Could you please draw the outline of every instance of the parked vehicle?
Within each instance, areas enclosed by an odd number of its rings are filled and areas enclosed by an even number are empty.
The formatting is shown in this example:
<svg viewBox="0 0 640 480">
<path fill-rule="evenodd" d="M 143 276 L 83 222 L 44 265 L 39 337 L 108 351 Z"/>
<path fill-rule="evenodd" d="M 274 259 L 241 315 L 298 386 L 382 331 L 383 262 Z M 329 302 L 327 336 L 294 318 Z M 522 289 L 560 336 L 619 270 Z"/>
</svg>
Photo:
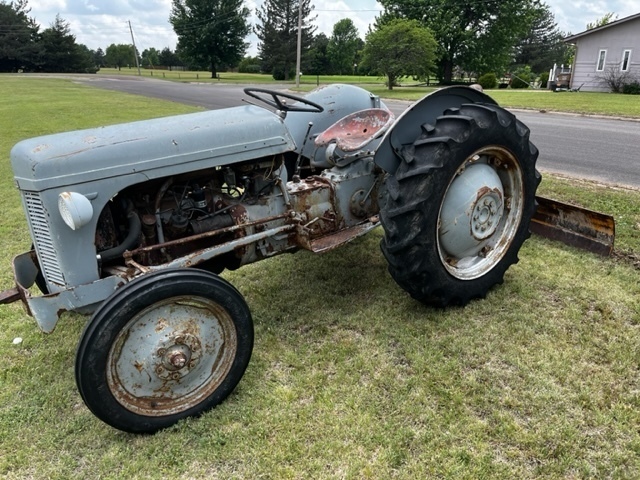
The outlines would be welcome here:
<svg viewBox="0 0 640 480">
<path fill-rule="evenodd" d="M 380 245 L 394 280 L 416 300 L 432 306 L 462 305 L 485 294 L 502 279 L 529 234 L 529 223 L 536 208 L 535 193 L 541 178 L 535 167 L 538 151 L 529 140 L 529 129 L 485 94 L 466 86 L 441 89 L 417 102 L 396 120 L 378 97 L 356 86 L 332 85 L 301 96 L 260 88 L 245 88 L 246 94 L 259 104 L 58 134 L 22 141 L 12 149 L 11 162 L 31 233 L 33 249 L 14 258 L 15 288 L 2 293 L 2 304 L 20 299 L 44 332 L 53 332 L 61 312 L 74 311 L 92 314 L 79 341 L 75 369 L 78 389 L 88 408 L 105 423 L 129 432 L 153 432 L 186 417 L 198 415 L 225 400 L 241 379 L 252 354 L 254 334 L 250 310 L 240 293 L 218 273 L 300 248 L 320 253 L 339 247 L 381 225 L 385 233 Z"/>
</svg>

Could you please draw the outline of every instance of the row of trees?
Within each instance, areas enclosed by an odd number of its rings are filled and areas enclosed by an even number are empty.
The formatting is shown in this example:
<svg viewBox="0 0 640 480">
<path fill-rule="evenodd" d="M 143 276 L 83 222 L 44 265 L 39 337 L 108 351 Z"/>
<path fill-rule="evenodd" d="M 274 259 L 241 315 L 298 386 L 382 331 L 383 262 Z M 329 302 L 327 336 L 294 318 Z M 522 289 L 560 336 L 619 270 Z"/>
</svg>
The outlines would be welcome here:
<svg viewBox="0 0 640 480">
<path fill-rule="evenodd" d="M 311 0 L 265 0 L 256 12 L 258 23 L 253 27 L 248 21 L 250 13 L 241 0 L 173 0 L 169 19 L 178 37 L 177 50 L 148 48 L 140 56 L 143 66 L 180 66 L 209 70 L 214 78 L 220 70 L 238 67 L 242 70 L 268 72 L 278 79 L 288 80 L 295 75 L 298 40 L 298 23 L 300 19 L 301 70 L 307 74 L 369 74 L 386 76 L 390 87 L 401 77 L 409 75 L 418 79 L 437 78 L 448 84 L 462 71 L 477 76 L 489 72 L 502 73 L 525 65 L 535 72 L 547 71 L 553 63 L 570 63 L 568 47 L 561 40 L 566 35 L 558 30 L 548 6 L 540 0 L 510 0 L 471 2 L 456 0 L 380 0 L 384 10 L 362 39 L 352 20 L 346 18 L 336 23 L 330 36 L 316 32 L 314 10 Z M 58 16 L 51 27 L 41 32 L 34 20 L 30 18 L 26 0 L 0 1 L 0 70 L 89 71 L 103 65 L 118 67 L 135 64 L 134 50 L 130 45 L 110 45 L 107 49 L 94 52 L 76 43 L 67 23 Z M 245 39 L 252 30 L 259 39 L 257 58 L 244 57 L 248 46 Z"/>
<path fill-rule="evenodd" d="M 104 51 L 99 48 L 94 51 L 82 44 L 77 44 L 75 36 L 71 33 L 69 23 L 58 15 L 49 28 L 40 31 L 40 26 L 29 15 L 30 11 L 27 0 L 18 0 L 7 2 L 0 0 L 0 72 L 35 71 L 58 73 L 92 73 L 104 66 L 119 68 L 135 65 L 136 61 L 133 47 L 129 44 L 112 44 Z M 177 54 L 168 47 L 160 51 L 154 48 L 145 50 L 139 56 L 144 66 L 166 65 L 170 67 L 183 65 Z"/>
<path fill-rule="evenodd" d="M 302 57 L 302 70 L 307 74 L 350 73 L 387 75 L 390 86 L 397 77 L 409 75 L 421 78 L 435 75 L 444 83 L 452 82 L 457 70 L 479 74 L 490 72 L 503 73 L 517 66 L 528 65 L 532 70 L 540 72 L 547 70 L 555 63 L 569 63 L 571 51 L 562 41 L 566 34 L 558 30 L 548 6 L 540 0 L 510 0 L 467 2 L 460 0 L 380 0 L 384 9 L 362 41 L 351 19 L 344 19 L 335 24 L 332 35 L 316 34 L 311 0 L 265 0 L 257 12 L 258 23 L 253 28 L 260 42 L 258 58 L 240 63 L 240 68 L 272 73 L 276 78 L 288 80 L 295 72 L 298 37 L 298 21 L 301 16 L 300 46 Z M 178 53 L 183 60 L 198 61 L 208 60 L 212 76 L 221 68 L 238 65 L 247 48 L 244 38 L 251 29 L 248 19 L 249 13 L 241 0 L 172 0 L 171 22 L 178 37 Z"/>
<path fill-rule="evenodd" d="M 29 9 L 26 0 L 18 0 L 10 3 L 0 2 L 0 72 L 9 72 L 21 70 L 54 72 L 58 73 L 77 72 L 89 72 L 96 71 L 93 54 L 86 46 L 76 43 L 75 38 L 71 33 L 68 23 L 57 16 L 53 24 L 41 32 L 39 27 L 33 19 L 29 17 Z"/>
</svg>

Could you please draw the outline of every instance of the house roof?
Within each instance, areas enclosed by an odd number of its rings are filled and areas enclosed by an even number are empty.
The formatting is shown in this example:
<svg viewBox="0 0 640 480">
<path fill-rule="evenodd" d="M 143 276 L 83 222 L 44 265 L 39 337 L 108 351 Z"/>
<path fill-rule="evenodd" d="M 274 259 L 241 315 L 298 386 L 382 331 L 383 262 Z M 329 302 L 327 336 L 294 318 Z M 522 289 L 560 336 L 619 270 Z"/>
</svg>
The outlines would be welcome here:
<svg viewBox="0 0 640 480">
<path fill-rule="evenodd" d="M 594 33 L 628 22 L 633 20 L 640 19 L 640 13 L 632 15 L 595 28 L 591 29 L 585 31 L 565 38 L 563 42 L 572 43 L 577 39 L 588 35 Z"/>
</svg>

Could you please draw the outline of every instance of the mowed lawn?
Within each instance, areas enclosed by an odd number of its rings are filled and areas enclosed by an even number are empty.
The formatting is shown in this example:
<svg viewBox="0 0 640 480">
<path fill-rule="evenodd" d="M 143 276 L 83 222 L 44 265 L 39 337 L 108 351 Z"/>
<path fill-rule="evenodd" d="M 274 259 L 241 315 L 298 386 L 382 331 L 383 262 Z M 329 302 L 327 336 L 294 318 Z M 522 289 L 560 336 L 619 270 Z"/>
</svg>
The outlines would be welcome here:
<svg viewBox="0 0 640 480">
<path fill-rule="evenodd" d="M 389 277 L 379 246 L 382 229 L 330 253 L 318 256 L 304 251 L 275 258 L 223 274 L 246 297 L 255 321 L 256 341 L 251 363 L 239 386 L 226 402 L 207 414 L 151 436 L 128 435 L 104 425 L 87 410 L 74 386 L 74 353 L 86 317 L 65 313 L 54 334 L 43 335 L 18 303 L 0 306 L 0 348 L 4 365 L 0 372 L 0 477 L 9 479 L 162 478 L 191 479 L 468 479 L 491 478 L 518 479 L 640 478 L 640 192 L 546 175 L 539 193 L 613 214 L 618 224 L 615 256 L 603 258 L 534 236 L 524 244 L 519 263 L 508 270 L 504 284 L 464 308 L 432 309 L 412 301 Z M 184 105 L 94 89 L 66 80 L 0 76 L 0 277 L 0 289 L 12 288 L 11 257 L 29 248 L 31 242 L 8 160 L 11 147 L 19 140 L 41 134 L 194 111 Z"/>
</svg>

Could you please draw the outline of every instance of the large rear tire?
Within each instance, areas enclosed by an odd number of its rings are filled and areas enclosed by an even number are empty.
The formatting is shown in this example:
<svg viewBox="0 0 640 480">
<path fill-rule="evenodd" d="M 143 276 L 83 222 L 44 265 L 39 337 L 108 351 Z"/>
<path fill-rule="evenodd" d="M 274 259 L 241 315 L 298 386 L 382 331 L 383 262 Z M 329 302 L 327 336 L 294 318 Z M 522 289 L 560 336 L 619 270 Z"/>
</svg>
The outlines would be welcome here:
<svg viewBox="0 0 640 480">
<path fill-rule="evenodd" d="M 148 274 L 120 288 L 99 307 L 86 327 L 79 344 L 76 359 L 76 381 L 81 396 L 91 411 L 107 424 L 124 431 L 136 433 L 151 433 L 169 426 L 186 417 L 197 416 L 221 403 L 234 389 L 244 374 L 252 352 L 254 333 L 250 311 L 241 295 L 231 284 L 211 273 L 193 269 L 175 269 Z"/>
<path fill-rule="evenodd" d="M 494 105 L 482 104 L 465 104 L 459 108 L 447 110 L 433 125 L 424 124 L 419 138 L 399 151 L 402 161 L 394 175 L 387 178 L 381 200 L 381 219 L 385 232 L 381 247 L 394 280 L 414 298 L 428 305 L 443 306 L 452 304 L 463 305 L 475 298 L 484 297 L 491 287 L 502 282 L 506 270 L 518 260 L 518 251 L 529 235 L 529 222 L 535 211 L 535 193 L 541 178 L 534 166 L 539 152 L 529 140 L 529 129 L 508 112 Z"/>
</svg>

